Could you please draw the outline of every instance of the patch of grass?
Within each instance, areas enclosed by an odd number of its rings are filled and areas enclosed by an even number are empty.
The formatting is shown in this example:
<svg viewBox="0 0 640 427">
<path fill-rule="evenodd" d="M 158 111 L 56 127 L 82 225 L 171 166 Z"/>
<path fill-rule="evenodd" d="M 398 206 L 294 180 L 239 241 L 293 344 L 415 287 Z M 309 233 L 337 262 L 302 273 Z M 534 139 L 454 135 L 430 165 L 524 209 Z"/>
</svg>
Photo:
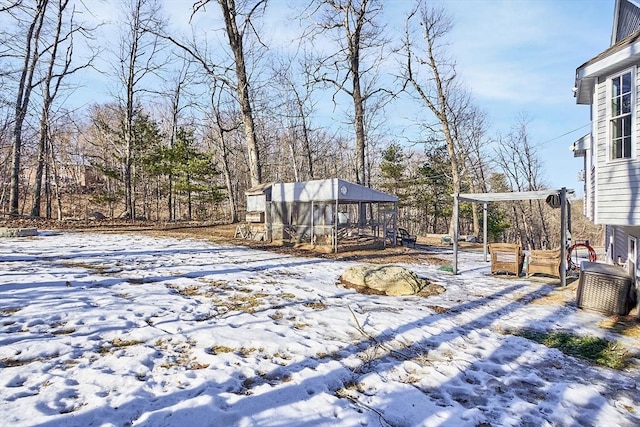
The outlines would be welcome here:
<svg viewBox="0 0 640 427">
<path fill-rule="evenodd" d="M 0 359 L 0 368 L 7 368 L 20 366 L 27 365 L 34 362 L 42 362 L 54 359 L 60 356 L 58 353 L 52 353 L 54 354 L 44 356 L 40 356 L 33 358 L 22 359 L 10 358 L 6 358 Z"/>
<path fill-rule="evenodd" d="M 118 337 L 116 337 L 111 341 L 111 345 L 114 347 L 119 348 L 136 345 L 141 344 L 141 341 L 131 339 L 131 340 L 122 339 Z"/>
<path fill-rule="evenodd" d="M 296 295 L 292 293 L 287 292 L 280 295 L 284 299 L 295 299 L 296 297 Z"/>
<path fill-rule="evenodd" d="M 444 293 L 446 290 L 446 288 L 440 285 L 433 283 L 429 283 L 425 280 L 424 282 L 425 284 L 420 290 L 417 294 L 418 296 L 427 298 L 428 297 L 438 295 Z"/>
<path fill-rule="evenodd" d="M 321 301 L 311 301 L 313 302 L 309 302 L 302 304 L 306 307 L 316 310 L 323 310 L 327 308 L 326 304 Z"/>
<path fill-rule="evenodd" d="M 21 308 L 17 307 L 15 308 L 8 308 L 0 311 L 0 315 L 4 316 L 8 316 L 17 312 L 21 310 Z"/>
<path fill-rule="evenodd" d="M 200 287 L 196 285 L 192 285 L 185 287 L 181 287 L 177 285 L 169 284 L 167 284 L 166 287 L 175 291 L 179 294 L 186 297 L 190 297 L 200 295 L 201 293 Z"/>
<path fill-rule="evenodd" d="M 358 383 L 354 381 L 348 381 L 344 383 L 342 388 L 337 389 L 334 393 L 336 397 L 340 398 L 355 399 L 358 393 L 363 391 L 362 390 Z"/>
<path fill-rule="evenodd" d="M 443 314 L 449 311 L 450 309 L 450 308 L 434 305 L 430 305 L 426 307 L 432 310 L 436 313 L 439 314 Z"/>
<path fill-rule="evenodd" d="M 606 319 L 600 322 L 599 327 L 603 329 L 607 329 L 620 335 L 630 337 L 636 338 L 640 338 L 640 320 L 637 319 L 631 316 L 621 317 L 615 316 L 615 317 Z"/>
<path fill-rule="evenodd" d="M 51 334 L 56 335 L 65 335 L 74 333 L 77 330 L 74 328 L 64 328 L 62 329 L 51 331 Z"/>
<path fill-rule="evenodd" d="M 285 316 L 282 313 L 278 312 L 276 313 L 270 314 L 269 317 L 273 320 L 279 320 L 283 318 Z"/>
<path fill-rule="evenodd" d="M 110 267 L 102 265 L 97 265 L 84 262 L 69 261 L 67 262 L 63 262 L 63 265 L 70 267 L 81 268 L 85 269 L 90 270 L 98 274 L 102 274 L 109 273 L 113 272 Z"/>
<path fill-rule="evenodd" d="M 574 302 L 577 289 L 577 282 L 575 282 L 563 287 L 558 287 L 547 294 L 536 298 L 531 301 L 531 295 L 521 298 L 526 302 L 532 301 L 531 302 L 532 304 L 541 305 L 560 305 L 565 306 Z"/>
<path fill-rule="evenodd" d="M 219 298 L 213 300 L 213 303 L 218 306 L 224 307 L 229 311 L 238 311 L 248 313 L 250 314 L 255 312 L 258 306 L 262 305 L 262 300 L 268 296 L 268 294 L 260 292 L 256 292 L 258 293 L 248 294 L 232 295 L 225 299 Z"/>
<path fill-rule="evenodd" d="M 198 370 L 207 368 L 210 364 L 200 363 L 192 354 L 192 349 L 196 343 L 191 340 L 184 342 L 169 343 L 169 341 L 158 340 L 156 343 L 157 347 L 167 353 L 165 362 L 159 365 L 166 369 L 177 367 L 189 370 Z"/>
<path fill-rule="evenodd" d="M 324 353 L 326 352 L 318 352 L 315 357 L 319 359 L 327 359 L 338 360 L 342 359 L 342 358 L 338 352 Z"/>
<path fill-rule="evenodd" d="M 551 348 L 557 348 L 565 354 L 587 360 L 597 365 L 620 370 L 624 368 L 627 364 L 630 356 L 626 349 L 620 344 L 596 337 L 583 337 L 574 335 L 564 332 L 543 332 L 524 329 L 507 332 L 513 335 L 523 337 Z"/>
<path fill-rule="evenodd" d="M 220 280 L 216 280 L 212 281 L 206 281 L 207 288 L 203 291 L 202 295 L 208 298 L 211 298 L 220 295 L 221 291 L 229 290 L 233 290 L 233 288 L 228 281 Z"/>
<path fill-rule="evenodd" d="M 233 348 L 221 345 L 215 345 L 217 346 L 212 346 L 210 349 L 210 353 L 214 355 L 228 353 L 232 353 L 236 350 Z"/>
<path fill-rule="evenodd" d="M 247 357 L 258 350 L 256 348 L 248 347 L 242 347 L 242 348 L 238 350 L 238 352 L 241 356 L 246 357 Z"/>
<path fill-rule="evenodd" d="M 451 272 L 452 274 L 453 270 L 453 266 L 451 265 L 443 265 L 437 269 L 440 271 Z"/>
<path fill-rule="evenodd" d="M 37 360 L 38 359 L 27 359 L 23 360 L 11 358 L 2 358 L 4 359 L 0 359 L 0 367 L 3 368 L 9 368 L 18 366 L 22 366 L 33 362 Z"/>
</svg>

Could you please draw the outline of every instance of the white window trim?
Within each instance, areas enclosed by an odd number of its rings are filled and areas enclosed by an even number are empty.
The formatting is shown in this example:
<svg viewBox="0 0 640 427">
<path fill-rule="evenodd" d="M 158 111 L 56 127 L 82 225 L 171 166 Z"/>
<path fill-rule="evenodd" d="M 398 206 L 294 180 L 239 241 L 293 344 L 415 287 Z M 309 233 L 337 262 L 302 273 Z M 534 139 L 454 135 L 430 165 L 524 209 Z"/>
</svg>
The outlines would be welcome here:
<svg viewBox="0 0 640 427">
<path fill-rule="evenodd" d="M 606 84 L 606 142 L 606 162 L 614 163 L 619 162 L 627 162 L 636 159 L 637 155 L 637 123 L 638 119 L 637 114 L 638 110 L 636 105 L 638 86 L 636 79 L 637 77 L 637 68 L 634 66 L 607 77 Z M 611 88 L 611 83 L 612 79 L 620 76 L 629 72 L 631 73 L 631 133 L 631 157 L 612 159 L 611 117 L 612 119 L 611 98 L 612 93 Z"/>
</svg>

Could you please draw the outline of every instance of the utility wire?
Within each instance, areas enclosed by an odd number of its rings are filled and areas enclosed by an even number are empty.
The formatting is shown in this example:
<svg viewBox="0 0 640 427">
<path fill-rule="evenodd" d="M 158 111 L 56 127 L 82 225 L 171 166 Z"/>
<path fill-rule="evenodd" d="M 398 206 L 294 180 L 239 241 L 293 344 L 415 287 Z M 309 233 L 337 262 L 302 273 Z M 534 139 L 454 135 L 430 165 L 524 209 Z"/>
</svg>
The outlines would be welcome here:
<svg viewBox="0 0 640 427">
<path fill-rule="evenodd" d="M 587 124 L 581 126 L 556 137 L 552 138 L 537 145 L 542 146 L 568 135 L 591 125 L 591 123 L 587 123 Z"/>
</svg>

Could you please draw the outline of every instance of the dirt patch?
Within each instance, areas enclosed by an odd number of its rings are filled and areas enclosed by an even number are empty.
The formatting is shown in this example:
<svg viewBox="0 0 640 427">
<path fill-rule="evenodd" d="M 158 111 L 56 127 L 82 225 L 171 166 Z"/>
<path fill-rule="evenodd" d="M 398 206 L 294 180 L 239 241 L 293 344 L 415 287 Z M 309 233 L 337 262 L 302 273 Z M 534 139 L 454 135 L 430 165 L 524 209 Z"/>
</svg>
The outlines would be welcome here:
<svg viewBox="0 0 640 427">
<path fill-rule="evenodd" d="M 342 250 L 337 253 L 328 253 L 321 251 L 316 251 L 307 246 L 295 246 L 290 244 L 277 242 L 271 243 L 259 241 L 239 239 L 234 238 L 237 224 L 224 224 L 222 225 L 210 225 L 194 227 L 186 226 L 187 227 L 147 230 L 138 230 L 143 234 L 158 236 L 185 238 L 204 239 L 216 243 L 222 243 L 243 246 L 301 257 L 314 257 L 350 261 L 356 261 L 379 264 L 407 263 L 405 264 L 426 263 L 445 266 L 451 262 L 434 255 L 426 253 L 427 247 L 418 245 L 415 249 L 401 246 L 372 249 L 356 249 Z"/>
<path fill-rule="evenodd" d="M 416 248 L 410 248 L 401 246 L 371 249 L 354 249 L 342 250 L 338 253 L 328 253 L 314 250 L 304 246 L 239 239 L 234 238 L 237 224 L 228 224 L 193 222 L 175 222 L 171 223 L 148 221 L 112 220 L 69 220 L 61 221 L 27 218 L 0 220 L 0 226 L 11 227 L 34 227 L 40 230 L 65 230 L 79 232 L 97 232 L 112 233 L 133 232 L 153 236 L 182 238 L 203 239 L 211 242 L 251 247 L 256 249 L 265 250 L 302 257 L 318 257 L 328 259 L 345 260 L 381 264 L 403 263 L 407 264 L 426 263 L 442 266 L 451 262 L 432 254 L 426 253 L 428 249 L 442 245 L 428 244 L 426 240 L 419 238 Z M 468 250 L 478 249 L 471 244 L 461 241 L 461 249 Z"/>
</svg>

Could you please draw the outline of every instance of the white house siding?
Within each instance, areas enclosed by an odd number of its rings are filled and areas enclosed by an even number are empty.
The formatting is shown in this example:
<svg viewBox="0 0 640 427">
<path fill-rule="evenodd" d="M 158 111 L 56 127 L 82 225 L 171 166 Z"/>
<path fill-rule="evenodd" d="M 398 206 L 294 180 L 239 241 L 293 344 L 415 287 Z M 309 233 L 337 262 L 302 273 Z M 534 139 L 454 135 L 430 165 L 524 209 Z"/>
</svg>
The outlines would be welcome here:
<svg viewBox="0 0 640 427">
<path fill-rule="evenodd" d="M 597 129 L 595 198 L 596 208 L 595 223 L 600 224 L 640 226 L 640 177 L 638 173 L 640 169 L 640 157 L 638 153 L 638 145 L 640 141 L 640 137 L 638 133 L 640 116 L 636 107 L 634 147 L 636 151 L 634 158 L 630 159 L 611 161 L 609 157 L 607 140 L 608 128 L 608 122 L 606 112 L 606 79 L 597 85 L 598 110 L 597 117 L 598 122 Z M 636 88 L 638 84 L 639 72 L 636 76 Z M 636 106 L 638 105 L 638 96 L 636 96 Z"/>
<path fill-rule="evenodd" d="M 606 259 L 601 261 L 612 263 L 621 262 L 624 264 L 627 263 L 628 250 L 629 246 L 629 237 L 631 236 L 636 238 L 637 242 L 640 242 L 640 227 L 610 226 L 605 226 L 605 243 Z M 635 264 L 637 266 L 637 259 Z"/>
</svg>

